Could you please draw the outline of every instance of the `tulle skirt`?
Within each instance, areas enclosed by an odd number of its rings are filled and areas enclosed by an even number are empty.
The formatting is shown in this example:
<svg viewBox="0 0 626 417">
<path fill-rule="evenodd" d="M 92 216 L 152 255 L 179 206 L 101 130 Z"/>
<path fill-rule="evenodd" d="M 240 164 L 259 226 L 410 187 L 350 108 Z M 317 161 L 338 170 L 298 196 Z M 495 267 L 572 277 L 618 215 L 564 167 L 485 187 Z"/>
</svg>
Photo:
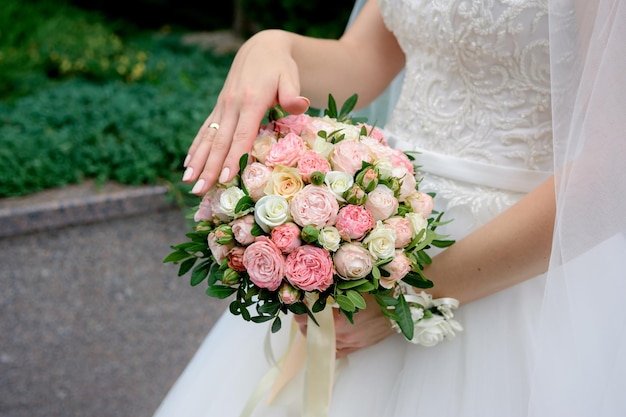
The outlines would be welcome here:
<svg viewBox="0 0 626 417">
<path fill-rule="evenodd" d="M 461 306 L 454 315 L 465 329 L 454 338 L 430 348 L 412 344 L 397 335 L 349 355 L 345 361 L 338 361 L 329 414 L 333 417 L 382 416 L 495 417 L 527 416 L 528 412 L 534 353 L 545 282 L 545 278 L 540 276 L 486 298 Z M 269 368 L 264 349 L 269 332 L 267 325 L 245 322 L 242 318 L 226 312 L 219 320 L 160 406 L 154 417 L 237 417 Z M 442 231 L 458 239 L 485 222 L 521 197 L 520 194 L 455 182 L 427 175 L 420 188 L 437 190 L 436 204 L 439 209 L 446 209 L 445 218 L 455 219 Z M 256 406 L 253 417 L 301 416 L 302 375 L 297 375 L 269 406 L 262 398 Z M 283 351 L 289 338 L 289 319 L 279 333 L 270 335 L 271 344 L 277 356 Z"/>
</svg>

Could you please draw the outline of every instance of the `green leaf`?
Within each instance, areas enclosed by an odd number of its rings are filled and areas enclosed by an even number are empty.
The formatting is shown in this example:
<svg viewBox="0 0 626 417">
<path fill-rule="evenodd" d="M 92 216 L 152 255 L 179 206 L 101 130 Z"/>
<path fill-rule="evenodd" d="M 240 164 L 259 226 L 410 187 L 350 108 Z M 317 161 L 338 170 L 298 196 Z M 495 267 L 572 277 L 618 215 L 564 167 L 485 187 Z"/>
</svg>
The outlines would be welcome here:
<svg viewBox="0 0 626 417">
<path fill-rule="evenodd" d="M 248 164 L 248 160 L 249 156 L 248 153 L 246 153 L 242 155 L 239 160 L 239 171 L 240 175 L 243 173 Z"/>
<path fill-rule="evenodd" d="M 213 285 L 222 278 L 223 274 L 219 265 L 217 262 L 214 262 L 209 269 L 208 282 L 209 286 Z"/>
<path fill-rule="evenodd" d="M 435 239 L 430 243 L 434 246 L 440 248 L 446 248 L 454 244 L 455 242 L 455 240 L 441 240 Z"/>
<path fill-rule="evenodd" d="M 372 283 L 368 281 L 366 283 L 362 284 L 357 287 L 356 287 L 353 289 L 362 293 L 368 293 L 375 290 L 377 287 Z"/>
<path fill-rule="evenodd" d="M 348 312 L 354 312 L 356 308 L 356 307 L 350 298 L 345 295 L 335 295 L 335 300 L 340 307 L 342 309 Z"/>
<path fill-rule="evenodd" d="M 264 233 L 262 228 L 255 222 L 252 227 L 250 232 L 252 236 L 260 236 Z"/>
<path fill-rule="evenodd" d="M 364 299 L 360 293 L 356 291 L 352 290 L 347 290 L 346 295 L 354 305 L 357 309 L 362 309 L 366 308 L 366 303 Z"/>
<path fill-rule="evenodd" d="M 339 116 L 339 119 L 344 119 L 355 107 L 358 100 L 358 94 L 354 94 L 346 100 L 342 106 Z"/>
<path fill-rule="evenodd" d="M 339 289 L 348 289 L 360 286 L 361 285 L 369 282 L 367 279 L 363 278 L 362 279 L 352 280 L 341 280 L 341 281 L 337 283 L 336 287 Z"/>
<path fill-rule="evenodd" d="M 287 305 L 288 310 L 295 314 L 303 314 L 307 313 L 308 309 L 304 303 L 302 302 L 298 302 L 291 304 Z"/>
<path fill-rule="evenodd" d="M 434 285 L 432 281 L 428 279 L 422 274 L 418 272 L 411 271 L 401 280 L 414 287 L 424 289 L 432 288 Z"/>
<path fill-rule="evenodd" d="M 206 290 L 206 294 L 209 296 L 221 299 L 224 299 L 236 292 L 236 288 L 229 287 L 224 285 L 213 285 Z"/>
<path fill-rule="evenodd" d="M 373 266 L 372 271 L 372 275 L 375 280 L 380 280 L 381 275 L 380 270 L 377 266 Z"/>
<path fill-rule="evenodd" d="M 328 107 L 329 108 L 325 109 L 324 114 L 332 118 L 338 118 L 337 107 L 336 102 L 332 94 L 329 94 L 328 99 Z"/>
<path fill-rule="evenodd" d="M 261 323 L 266 322 L 273 319 L 275 317 L 273 316 L 253 316 L 255 317 L 251 317 L 251 321 L 255 323 Z"/>
<path fill-rule="evenodd" d="M 277 302 L 267 302 L 262 305 L 257 306 L 257 311 L 260 313 L 269 314 L 273 316 L 273 315 L 277 314 L 280 309 L 281 305 L 281 303 Z"/>
<path fill-rule="evenodd" d="M 432 263 L 432 259 L 425 251 L 421 250 L 416 252 L 418 259 L 420 262 L 420 263 L 428 265 Z"/>
<path fill-rule="evenodd" d="M 245 197 L 240 198 L 236 205 L 235 209 L 235 213 L 240 213 L 254 207 L 254 202 L 250 196 L 248 195 L 243 196 Z"/>
<path fill-rule="evenodd" d="M 315 313 L 322 311 L 326 306 L 327 297 L 321 298 L 321 297 L 317 300 L 316 300 L 312 307 L 312 311 Z"/>
<path fill-rule="evenodd" d="M 213 264 L 212 260 L 208 259 L 194 267 L 192 271 L 190 282 L 191 286 L 196 286 L 202 282 L 208 275 L 212 264 Z"/>
<path fill-rule="evenodd" d="M 409 340 L 413 339 L 414 333 L 414 324 L 411 315 L 410 309 L 408 304 L 402 293 L 398 298 L 398 304 L 395 308 L 395 313 L 398 318 L 397 322 L 404 336 Z"/>
<path fill-rule="evenodd" d="M 179 268 L 178 275 L 179 277 L 185 275 L 194 265 L 198 258 L 194 257 L 193 257 L 186 260 L 181 263 Z"/>
<path fill-rule="evenodd" d="M 274 333 L 278 332 L 281 328 L 281 324 L 282 325 L 280 317 L 277 316 L 272 324 L 271 328 L 271 332 Z"/>
<path fill-rule="evenodd" d="M 176 263 L 188 258 L 191 256 L 194 256 L 186 252 L 180 251 L 176 251 L 171 253 L 163 259 L 162 263 L 167 263 L 169 262 Z"/>
</svg>

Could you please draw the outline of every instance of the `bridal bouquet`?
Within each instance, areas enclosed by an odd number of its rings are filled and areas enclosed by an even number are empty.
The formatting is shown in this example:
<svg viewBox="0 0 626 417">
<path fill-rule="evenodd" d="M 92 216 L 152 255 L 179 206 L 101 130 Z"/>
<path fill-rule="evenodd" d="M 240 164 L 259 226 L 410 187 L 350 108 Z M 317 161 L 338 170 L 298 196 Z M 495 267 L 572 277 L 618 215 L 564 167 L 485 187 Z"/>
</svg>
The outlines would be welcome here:
<svg viewBox="0 0 626 417">
<path fill-rule="evenodd" d="M 202 199 L 194 213 L 195 230 L 187 235 L 189 241 L 170 247 L 173 251 L 162 261 L 179 264 L 179 277 L 191 272 L 191 285 L 196 286 L 207 280 L 209 296 L 220 298 L 234 297 L 229 307 L 231 313 L 253 322 L 273 321 L 272 332 L 281 328 L 281 313 L 307 314 L 317 323 L 313 314 L 333 305 L 352 322 L 353 315 L 367 306 L 362 294 L 371 293 L 384 313 L 408 340 L 430 346 L 461 329 L 450 311 L 457 307 L 452 299 L 433 300 L 428 294 L 414 290 L 430 288 L 433 284 L 423 273 L 424 266 L 432 262 L 426 250 L 432 246 L 447 247 L 454 242 L 434 232 L 441 223 L 442 213 L 433 212 L 433 196 L 420 191 L 416 167 L 412 155 L 389 147 L 381 130 L 349 115 L 357 100 L 356 94 L 338 110 L 332 95 L 323 116 L 287 115 L 277 106 L 270 111 L 269 123 L 261 126 L 250 154 L 242 155 L 238 177 L 226 184 L 216 184 Z"/>
</svg>

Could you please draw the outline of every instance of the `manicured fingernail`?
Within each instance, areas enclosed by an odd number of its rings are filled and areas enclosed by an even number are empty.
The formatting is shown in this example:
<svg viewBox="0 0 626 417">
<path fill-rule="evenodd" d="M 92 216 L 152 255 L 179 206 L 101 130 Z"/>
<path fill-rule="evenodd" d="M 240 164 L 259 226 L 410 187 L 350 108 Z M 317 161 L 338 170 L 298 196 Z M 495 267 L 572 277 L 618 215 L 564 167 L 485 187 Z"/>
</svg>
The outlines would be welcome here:
<svg viewBox="0 0 626 417">
<path fill-rule="evenodd" d="M 183 165 L 183 167 L 187 167 L 191 159 L 190 155 L 187 155 L 185 158 Z"/>
<path fill-rule="evenodd" d="M 192 177 L 193 173 L 193 169 L 192 167 L 188 167 L 184 172 L 182 180 L 185 181 L 187 181 Z"/>
<path fill-rule="evenodd" d="M 229 168 L 227 167 L 225 167 L 222 171 L 219 178 L 219 182 L 224 183 L 226 183 L 229 177 Z"/>
<path fill-rule="evenodd" d="M 299 96 L 300 99 L 306 102 L 308 108 L 310 105 L 310 101 L 307 97 L 301 96 Z"/>
<path fill-rule="evenodd" d="M 196 194 L 200 193 L 200 192 L 204 186 L 205 182 L 203 179 L 200 179 L 194 186 L 191 191 L 191 193 Z"/>
</svg>

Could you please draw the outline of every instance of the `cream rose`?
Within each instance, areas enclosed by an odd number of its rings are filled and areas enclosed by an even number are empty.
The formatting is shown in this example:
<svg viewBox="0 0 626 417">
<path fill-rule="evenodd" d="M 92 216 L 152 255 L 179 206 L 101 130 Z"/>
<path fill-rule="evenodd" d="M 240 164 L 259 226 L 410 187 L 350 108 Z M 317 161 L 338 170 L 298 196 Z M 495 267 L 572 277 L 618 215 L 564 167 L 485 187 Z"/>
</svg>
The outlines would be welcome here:
<svg viewBox="0 0 626 417">
<path fill-rule="evenodd" d="M 397 214 L 399 203 L 392 190 L 383 184 L 379 184 L 374 190 L 367 195 L 365 206 L 372 214 L 375 220 L 384 220 L 396 214 Z"/>
<path fill-rule="evenodd" d="M 265 164 L 266 156 L 269 151 L 273 145 L 277 143 L 277 136 L 275 132 L 266 129 L 266 130 L 261 131 L 254 141 L 252 151 L 251 149 L 251 154 L 255 159 L 261 163 Z"/>
<path fill-rule="evenodd" d="M 328 226 L 321 229 L 318 237 L 318 241 L 321 246 L 325 249 L 331 252 L 335 252 L 339 248 L 341 241 L 341 237 L 339 233 L 338 229 L 333 226 Z"/>
<path fill-rule="evenodd" d="M 363 244 L 369 251 L 372 255 L 374 259 L 387 259 L 393 257 L 395 252 L 395 246 L 396 234 L 394 230 L 386 227 L 384 225 L 381 221 L 377 221 L 377 225 L 363 240 Z"/>
<path fill-rule="evenodd" d="M 340 277 L 346 280 L 354 280 L 366 277 L 372 270 L 374 260 L 370 252 L 358 243 L 345 243 L 339 247 L 333 256 L 334 263 L 336 271 Z"/>
<path fill-rule="evenodd" d="M 289 202 L 284 197 L 277 195 L 263 196 L 255 205 L 254 217 L 256 222 L 266 233 L 270 233 L 273 228 L 281 224 L 283 224 L 291 220 L 289 213 Z"/>
<path fill-rule="evenodd" d="M 413 237 L 417 236 L 421 231 L 427 228 L 428 222 L 421 214 L 417 213 L 407 213 L 405 217 L 409 219 L 411 222 L 413 233 Z"/>
<path fill-rule="evenodd" d="M 290 167 L 278 165 L 274 167 L 269 179 L 266 184 L 263 192 L 267 195 L 278 195 L 283 197 L 288 200 L 289 200 L 304 187 L 304 182 L 297 169 Z"/>
<path fill-rule="evenodd" d="M 245 196 L 245 193 L 240 188 L 236 187 L 230 187 L 225 190 L 220 196 L 220 212 L 226 215 L 230 218 L 235 218 L 235 209 L 237 204 L 241 198 Z M 247 214 L 245 213 L 239 213 L 242 214 Z"/>
<path fill-rule="evenodd" d="M 337 171 L 331 171 L 326 173 L 324 181 L 328 188 L 335 196 L 338 201 L 344 202 L 347 201 L 343 198 L 343 194 L 354 184 L 353 176 L 345 172 Z"/>
</svg>

